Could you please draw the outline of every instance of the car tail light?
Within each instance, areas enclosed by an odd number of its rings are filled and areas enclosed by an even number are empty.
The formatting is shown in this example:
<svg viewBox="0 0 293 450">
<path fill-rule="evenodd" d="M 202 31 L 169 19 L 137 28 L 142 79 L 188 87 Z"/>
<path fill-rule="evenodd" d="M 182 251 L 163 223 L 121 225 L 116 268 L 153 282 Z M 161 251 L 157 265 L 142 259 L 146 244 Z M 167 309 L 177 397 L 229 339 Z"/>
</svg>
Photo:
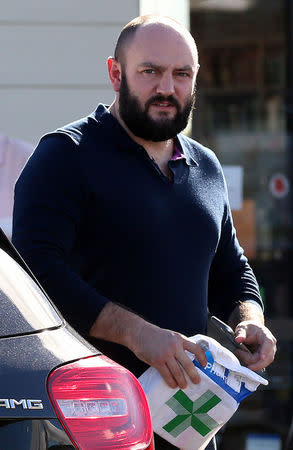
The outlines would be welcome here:
<svg viewBox="0 0 293 450">
<path fill-rule="evenodd" d="M 48 379 L 48 391 L 51 402 L 59 419 L 76 448 L 84 450 L 102 449 L 106 450 L 113 449 L 130 450 L 153 449 L 153 436 L 151 418 L 146 398 L 141 386 L 132 373 L 104 356 L 96 356 L 87 358 L 59 367 L 52 372 Z"/>
</svg>

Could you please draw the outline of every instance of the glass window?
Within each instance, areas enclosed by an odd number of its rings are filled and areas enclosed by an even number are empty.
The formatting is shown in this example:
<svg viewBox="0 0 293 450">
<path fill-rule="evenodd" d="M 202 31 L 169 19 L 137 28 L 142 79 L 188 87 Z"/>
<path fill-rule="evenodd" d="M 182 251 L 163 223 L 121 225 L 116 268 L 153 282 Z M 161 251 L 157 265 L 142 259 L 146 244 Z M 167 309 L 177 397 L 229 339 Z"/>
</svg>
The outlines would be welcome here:
<svg viewBox="0 0 293 450">
<path fill-rule="evenodd" d="M 247 403 L 250 415 L 258 411 L 262 417 L 261 422 L 264 432 L 266 423 L 273 423 L 274 433 L 284 436 L 291 420 L 292 372 L 293 327 L 292 312 L 292 271 L 290 263 L 292 259 L 292 202 L 290 181 L 292 170 L 292 149 L 290 145 L 292 106 L 288 101 L 292 96 L 292 74 L 288 68 L 292 57 L 292 32 L 288 33 L 292 26 L 292 3 L 285 0 L 191 0 L 191 31 L 198 45 L 200 62 L 197 93 L 197 100 L 192 129 L 193 138 L 212 149 L 218 157 L 222 165 L 242 169 L 243 177 L 238 179 L 242 192 L 242 201 L 239 209 L 231 208 L 239 240 L 257 276 L 265 306 L 269 326 L 279 339 L 279 348 L 276 361 L 267 371 L 270 382 L 268 389 L 258 393 Z M 237 415 L 236 421 L 240 419 L 240 426 L 247 418 Z"/>
</svg>

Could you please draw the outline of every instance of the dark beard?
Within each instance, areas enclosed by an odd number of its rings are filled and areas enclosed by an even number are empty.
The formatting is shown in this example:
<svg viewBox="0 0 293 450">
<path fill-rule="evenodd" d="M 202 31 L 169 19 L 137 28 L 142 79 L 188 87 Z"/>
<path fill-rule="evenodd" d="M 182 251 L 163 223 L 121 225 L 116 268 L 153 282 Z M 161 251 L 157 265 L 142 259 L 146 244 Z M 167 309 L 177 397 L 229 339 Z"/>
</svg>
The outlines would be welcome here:
<svg viewBox="0 0 293 450">
<path fill-rule="evenodd" d="M 187 101 L 182 111 L 179 104 L 173 96 L 164 97 L 160 95 L 154 96 L 147 101 L 145 105 L 145 109 L 141 108 L 138 97 L 132 94 L 130 91 L 125 74 L 123 72 L 122 75 L 119 96 L 119 109 L 120 115 L 129 130 L 136 136 L 148 141 L 158 142 L 167 140 L 173 138 L 179 133 L 186 128 L 191 111 L 193 108 L 195 100 L 195 89 L 189 101 Z M 147 113 L 152 102 L 161 102 L 166 100 L 176 107 L 177 112 L 174 118 L 170 119 L 166 117 L 159 120 L 153 120 Z"/>
</svg>

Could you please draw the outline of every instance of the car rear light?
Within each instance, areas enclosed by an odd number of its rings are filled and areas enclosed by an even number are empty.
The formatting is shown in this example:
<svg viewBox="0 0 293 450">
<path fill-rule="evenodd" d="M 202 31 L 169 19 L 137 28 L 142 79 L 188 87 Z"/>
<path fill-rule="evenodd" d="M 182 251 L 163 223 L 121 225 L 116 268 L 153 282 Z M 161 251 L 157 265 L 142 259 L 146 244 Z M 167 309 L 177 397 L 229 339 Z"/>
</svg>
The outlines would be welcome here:
<svg viewBox="0 0 293 450">
<path fill-rule="evenodd" d="M 48 391 L 51 402 L 58 417 L 76 448 L 84 450 L 102 449 L 106 450 L 113 449 L 130 450 L 153 449 L 153 436 L 151 418 L 146 398 L 141 386 L 133 374 L 123 367 L 104 356 L 95 356 L 80 360 L 76 362 L 59 367 L 52 372 L 48 379 Z"/>
</svg>

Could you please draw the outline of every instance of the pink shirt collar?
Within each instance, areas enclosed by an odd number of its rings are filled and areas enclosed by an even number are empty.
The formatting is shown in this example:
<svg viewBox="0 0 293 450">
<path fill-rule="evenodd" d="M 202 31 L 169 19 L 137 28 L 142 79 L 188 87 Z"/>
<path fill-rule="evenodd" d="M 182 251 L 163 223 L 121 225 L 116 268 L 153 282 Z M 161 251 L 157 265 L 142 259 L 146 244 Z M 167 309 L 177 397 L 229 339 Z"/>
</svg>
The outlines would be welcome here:
<svg viewBox="0 0 293 450">
<path fill-rule="evenodd" d="M 174 160 L 185 159 L 185 156 L 181 151 L 179 146 L 175 144 L 174 147 L 173 155 L 172 156 L 171 160 Z"/>
</svg>

